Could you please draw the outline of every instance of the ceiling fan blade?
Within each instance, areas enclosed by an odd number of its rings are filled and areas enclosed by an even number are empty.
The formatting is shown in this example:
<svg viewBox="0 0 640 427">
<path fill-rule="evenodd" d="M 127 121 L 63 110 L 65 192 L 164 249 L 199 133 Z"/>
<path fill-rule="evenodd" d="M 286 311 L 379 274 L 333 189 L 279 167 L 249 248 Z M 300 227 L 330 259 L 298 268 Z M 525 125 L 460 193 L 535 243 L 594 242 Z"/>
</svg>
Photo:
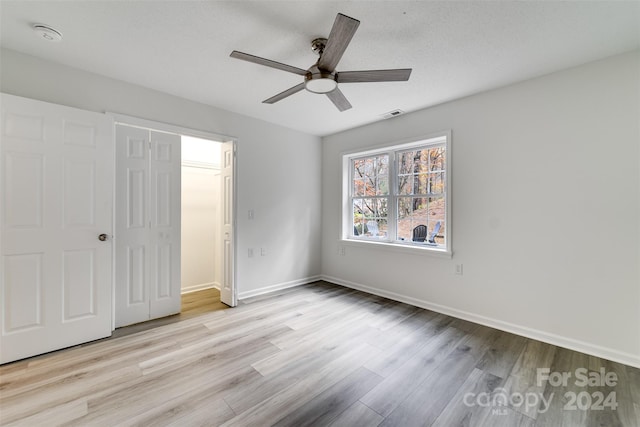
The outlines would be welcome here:
<svg viewBox="0 0 640 427">
<path fill-rule="evenodd" d="M 360 23 L 360 21 L 339 13 L 336 17 L 325 47 L 318 62 L 318 67 L 322 70 L 330 72 L 334 71 L 343 54 L 355 33 Z"/>
<path fill-rule="evenodd" d="M 230 57 L 250 62 L 285 71 L 304 76 L 307 74 L 307 70 L 281 63 L 271 60 L 234 50 L 230 55 Z"/>
<path fill-rule="evenodd" d="M 412 69 L 391 69 L 387 70 L 376 70 L 354 71 L 338 72 L 336 75 L 336 80 L 340 83 L 374 82 L 401 81 L 406 81 L 409 79 Z"/>
<path fill-rule="evenodd" d="M 332 91 L 326 94 L 328 97 L 341 112 L 352 108 L 352 106 L 341 91 L 337 88 Z"/>
<path fill-rule="evenodd" d="M 272 104 L 281 100 L 300 91 L 304 89 L 305 85 L 304 83 L 301 83 L 288 89 L 274 96 L 263 101 L 263 103 L 270 104 Z"/>
</svg>

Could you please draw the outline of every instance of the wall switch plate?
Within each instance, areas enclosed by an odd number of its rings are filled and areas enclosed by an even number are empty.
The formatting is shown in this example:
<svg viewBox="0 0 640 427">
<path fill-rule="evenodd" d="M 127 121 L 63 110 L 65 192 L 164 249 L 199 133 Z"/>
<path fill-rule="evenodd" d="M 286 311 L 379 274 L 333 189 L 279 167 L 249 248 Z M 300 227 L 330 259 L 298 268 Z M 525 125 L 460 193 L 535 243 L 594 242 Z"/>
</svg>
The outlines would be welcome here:
<svg viewBox="0 0 640 427">
<path fill-rule="evenodd" d="M 343 246 L 339 246 L 338 250 L 338 254 L 341 256 L 345 256 L 345 247 Z"/>
<path fill-rule="evenodd" d="M 261 256 L 265 256 L 267 255 L 267 251 L 266 248 L 261 248 L 260 251 Z"/>
<path fill-rule="evenodd" d="M 248 257 L 250 258 L 254 256 L 254 253 L 253 248 L 248 248 Z"/>
<path fill-rule="evenodd" d="M 458 275 L 463 275 L 463 264 L 456 264 L 455 267 L 455 274 Z"/>
<path fill-rule="evenodd" d="M 248 210 L 248 218 L 249 220 L 253 220 L 255 216 L 254 210 L 253 209 L 249 209 L 251 210 Z"/>
</svg>

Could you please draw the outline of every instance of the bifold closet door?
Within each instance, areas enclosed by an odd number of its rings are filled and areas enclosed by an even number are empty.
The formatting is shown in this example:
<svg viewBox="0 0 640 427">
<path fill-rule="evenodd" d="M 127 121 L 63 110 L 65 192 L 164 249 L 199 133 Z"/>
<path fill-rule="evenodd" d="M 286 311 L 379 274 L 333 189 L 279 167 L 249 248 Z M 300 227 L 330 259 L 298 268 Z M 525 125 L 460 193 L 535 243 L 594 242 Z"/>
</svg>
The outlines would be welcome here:
<svg viewBox="0 0 640 427">
<path fill-rule="evenodd" d="M 0 301 L 1 306 L 0 329 L 0 364 L 110 336 L 112 329 L 112 250 L 113 174 L 113 121 L 106 115 L 9 95 L 1 94 L 0 99 L 1 108 L 0 179 L 1 198 L 0 221 Z"/>
<path fill-rule="evenodd" d="M 116 300 L 115 321 L 116 327 L 123 326 L 177 313 L 180 309 L 180 136 L 131 126 L 116 125 Z"/>
<path fill-rule="evenodd" d="M 235 155 L 234 144 L 231 142 L 224 142 L 221 146 L 221 207 L 222 217 L 221 232 L 222 236 L 221 261 L 222 267 L 220 297 L 222 303 L 234 308 L 237 304 L 237 294 L 234 282 L 234 256 L 235 252 L 234 245 L 234 183 Z"/>
</svg>

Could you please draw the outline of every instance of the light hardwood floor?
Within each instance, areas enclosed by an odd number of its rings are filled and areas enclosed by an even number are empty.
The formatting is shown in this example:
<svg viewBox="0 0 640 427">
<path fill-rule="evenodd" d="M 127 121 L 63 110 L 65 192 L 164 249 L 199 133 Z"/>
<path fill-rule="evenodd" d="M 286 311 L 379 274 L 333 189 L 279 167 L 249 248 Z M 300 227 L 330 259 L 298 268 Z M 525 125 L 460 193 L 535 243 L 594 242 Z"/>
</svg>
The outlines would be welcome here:
<svg viewBox="0 0 640 427">
<path fill-rule="evenodd" d="M 133 334 L 184 320 L 206 313 L 210 313 L 214 311 L 229 309 L 229 307 L 220 301 L 220 291 L 214 288 L 187 293 L 181 296 L 181 313 L 179 314 L 119 328 L 115 331 L 110 339 Z"/>
<path fill-rule="evenodd" d="M 327 283 L 317 283 L 242 301 L 238 308 L 190 313 L 120 331 L 113 338 L 17 362 L 0 367 L 1 425 L 138 426 L 378 426 L 640 426 L 640 370 Z M 593 374 L 603 371 L 617 376 L 617 385 L 580 387 L 574 374 L 581 367 Z M 569 409 L 572 393 L 583 394 L 577 404 L 585 406 L 587 400 L 599 400 L 599 392 L 605 396 L 615 391 L 617 409 Z M 537 382 L 537 368 L 549 368 L 549 372 L 571 372 L 572 378 L 565 384 L 553 385 Z M 550 404 L 533 405 L 534 398 L 542 395 Z M 507 397 L 507 406 L 499 406 L 500 396 Z"/>
</svg>

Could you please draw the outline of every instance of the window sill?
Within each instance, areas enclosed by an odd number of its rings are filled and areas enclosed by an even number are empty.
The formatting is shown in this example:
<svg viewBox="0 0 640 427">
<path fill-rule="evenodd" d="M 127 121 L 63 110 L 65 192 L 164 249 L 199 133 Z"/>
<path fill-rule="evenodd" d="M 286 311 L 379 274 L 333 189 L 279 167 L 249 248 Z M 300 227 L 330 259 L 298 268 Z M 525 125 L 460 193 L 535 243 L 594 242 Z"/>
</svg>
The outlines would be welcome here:
<svg viewBox="0 0 640 427">
<path fill-rule="evenodd" d="M 399 253 L 404 253 L 416 255 L 422 255 L 450 259 L 452 258 L 452 252 L 445 249 L 426 245 L 394 243 L 388 242 L 380 242 L 368 240 L 354 239 L 342 239 L 338 242 L 343 245 L 355 247 L 378 249 Z"/>
</svg>

